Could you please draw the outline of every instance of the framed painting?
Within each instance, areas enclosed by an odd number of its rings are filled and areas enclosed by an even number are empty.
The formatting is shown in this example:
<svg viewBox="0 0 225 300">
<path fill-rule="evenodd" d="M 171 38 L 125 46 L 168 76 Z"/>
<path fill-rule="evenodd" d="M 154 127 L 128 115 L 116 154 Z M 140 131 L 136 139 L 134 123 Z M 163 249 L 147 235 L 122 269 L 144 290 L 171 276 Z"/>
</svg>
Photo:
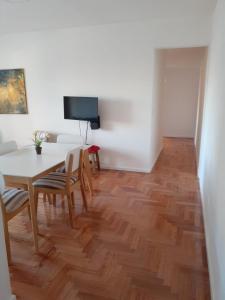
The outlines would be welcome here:
<svg viewBox="0 0 225 300">
<path fill-rule="evenodd" d="M 25 82 L 24 69 L 11 69 L 7 70 L 0 70 L 0 114 L 26 114 L 28 113 L 27 102 Z"/>
</svg>

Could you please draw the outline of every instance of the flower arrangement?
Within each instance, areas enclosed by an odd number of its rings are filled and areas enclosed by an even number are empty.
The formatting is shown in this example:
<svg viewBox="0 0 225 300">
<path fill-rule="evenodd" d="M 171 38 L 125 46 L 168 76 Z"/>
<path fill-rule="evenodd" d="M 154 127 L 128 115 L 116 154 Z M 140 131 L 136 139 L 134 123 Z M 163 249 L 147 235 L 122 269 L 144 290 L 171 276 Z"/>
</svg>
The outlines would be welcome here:
<svg viewBox="0 0 225 300">
<path fill-rule="evenodd" d="M 34 143 L 37 154 L 41 154 L 42 147 L 41 146 L 44 141 L 47 141 L 48 136 L 49 136 L 47 132 L 43 131 L 39 131 L 37 130 L 33 133 L 33 137 L 32 139 Z"/>
</svg>

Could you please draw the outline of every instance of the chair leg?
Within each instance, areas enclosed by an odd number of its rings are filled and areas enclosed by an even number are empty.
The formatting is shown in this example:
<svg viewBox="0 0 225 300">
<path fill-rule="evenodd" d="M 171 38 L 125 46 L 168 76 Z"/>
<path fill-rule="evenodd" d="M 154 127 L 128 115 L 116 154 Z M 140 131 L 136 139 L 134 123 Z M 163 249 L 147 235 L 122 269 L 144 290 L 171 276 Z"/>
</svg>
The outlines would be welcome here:
<svg viewBox="0 0 225 300">
<path fill-rule="evenodd" d="M 75 196 L 73 191 L 71 194 L 72 204 L 72 206 L 75 207 Z"/>
<path fill-rule="evenodd" d="M 88 187 L 91 194 L 92 196 L 93 194 L 93 190 L 92 179 L 92 175 L 90 167 L 90 164 L 89 161 L 87 166 L 86 164 L 85 173 L 87 180 Z"/>
<path fill-rule="evenodd" d="M 47 193 L 47 197 L 49 204 L 52 204 L 52 201 L 51 194 Z"/>
<path fill-rule="evenodd" d="M 93 190 L 92 181 L 88 179 L 91 179 L 87 177 L 89 176 L 86 176 L 87 180 L 87 189 L 89 190 L 91 198 L 92 198 L 93 194 Z M 84 187 L 86 190 L 86 184 L 85 177 L 83 177 Z"/>
<path fill-rule="evenodd" d="M 10 266 L 11 262 L 11 255 L 10 242 L 9 235 L 8 226 L 8 222 L 6 220 L 5 216 L 3 216 L 3 224 L 4 230 L 5 240 L 7 255 L 8 263 Z"/>
<path fill-rule="evenodd" d="M 56 194 L 53 194 L 53 204 L 56 208 Z"/>
<path fill-rule="evenodd" d="M 70 224 L 73 229 L 74 227 L 73 215 L 73 211 L 72 200 L 71 193 L 68 193 L 67 196 L 68 206 L 69 214 Z"/>
<path fill-rule="evenodd" d="M 80 186 L 82 198 L 84 207 L 87 212 L 88 210 L 88 208 L 87 201 L 85 192 L 84 181 L 82 177 L 80 180 Z"/>
<path fill-rule="evenodd" d="M 30 209 L 30 205 L 27 206 L 28 217 L 29 215 L 29 220 L 31 220 L 31 214 Z"/>
</svg>

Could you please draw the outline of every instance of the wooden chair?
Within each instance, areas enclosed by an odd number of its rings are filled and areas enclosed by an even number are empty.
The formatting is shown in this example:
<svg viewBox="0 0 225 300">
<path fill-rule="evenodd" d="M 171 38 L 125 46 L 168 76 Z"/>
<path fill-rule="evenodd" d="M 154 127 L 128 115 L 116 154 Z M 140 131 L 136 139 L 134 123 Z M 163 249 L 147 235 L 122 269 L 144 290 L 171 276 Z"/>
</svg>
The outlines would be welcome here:
<svg viewBox="0 0 225 300">
<path fill-rule="evenodd" d="M 83 176 L 84 184 L 85 188 L 87 186 L 89 190 L 91 197 L 93 196 L 93 192 L 92 177 L 90 164 L 89 157 L 89 150 L 87 150 L 91 147 L 83 146 L 83 150 L 82 148 L 83 154 L 82 158 L 83 160 Z M 65 134 L 61 134 L 57 136 L 57 143 L 70 144 L 77 144 L 81 146 L 85 143 L 84 142 L 83 137 L 78 135 Z M 63 166 L 56 171 L 63 173 L 65 172 L 65 166 Z M 46 199 L 46 195 L 44 195 L 44 199 Z M 100 163 L 99 166 L 100 168 Z"/>
<path fill-rule="evenodd" d="M 81 150 L 82 152 L 82 159 L 81 163 L 82 173 L 81 171 L 82 177 L 84 188 L 89 190 L 91 198 L 92 198 L 93 194 L 92 175 L 90 163 L 89 158 L 89 153 L 88 148 L 83 147 Z M 64 173 L 65 173 L 65 166 L 61 166 L 63 167 L 57 169 L 57 172 Z M 44 195 L 44 199 L 46 200 L 47 195 Z"/>
<path fill-rule="evenodd" d="M 83 154 L 82 165 L 83 163 L 83 179 L 85 187 L 86 187 L 86 185 L 89 190 L 91 197 L 93 196 L 93 191 L 92 178 L 92 174 L 90 165 L 89 156 L 89 152 L 88 148 L 82 150 Z"/>
<path fill-rule="evenodd" d="M 83 137 L 79 135 L 65 134 L 59 134 L 57 137 L 57 138 L 56 142 L 60 144 L 75 144 L 80 146 L 81 147 L 83 146 L 84 142 Z M 65 173 L 65 166 L 63 166 L 57 170 L 58 172 Z"/>
<path fill-rule="evenodd" d="M 29 196 L 28 192 L 20 189 L 14 188 L 6 188 L 5 185 L 4 179 L 2 174 L 0 172 L 0 204 L 2 211 L 5 240 L 7 253 L 8 263 L 11 264 L 11 258 L 10 243 L 8 226 L 8 222 L 19 213 L 24 209 L 27 208 L 28 210 L 29 216 L 30 218 L 30 213 Z"/>
<path fill-rule="evenodd" d="M 83 166 L 82 162 L 83 156 L 83 152 L 79 149 L 81 148 L 77 148 L 68 152 L 65 163 L 66 171 L 65 173 L 57 172 L 52 172 L 42 178 L 38 179 L 33 183 L 34 189 L 34 195 L 36 206 L 37 211 L 39 193 L 45 194 L 50 197 L 53 195 L 53 199 L 56 199 L 56 195 L 61 195 L 64 199 L 65 195 L 67 197 L 69 214 L 69 218 L 72 229 L 73 227 L 73 215 L 74 197 L 74 193 L 75 185 L 80 181 L 80 185 L 83 202 L 85 208 L 87 211 L 87 204 L 85 192 L 84 188 L 83 175 Z"/>
</svg>

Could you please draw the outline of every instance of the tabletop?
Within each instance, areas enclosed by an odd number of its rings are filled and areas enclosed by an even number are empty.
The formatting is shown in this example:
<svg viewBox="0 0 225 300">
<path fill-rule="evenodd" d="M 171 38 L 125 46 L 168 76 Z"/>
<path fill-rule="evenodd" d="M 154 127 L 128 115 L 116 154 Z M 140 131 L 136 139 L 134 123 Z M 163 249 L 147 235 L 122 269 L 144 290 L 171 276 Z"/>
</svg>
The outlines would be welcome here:
<svg viewBox="0 0 225 300">
<path fill-rule="evenodd" d="M 42 154 L 37 156 L 35 149 L 33 145 L 24 147 L 16 151 L 0 156 L 0 171 L 3 175 L 7 176 L 11 176 L 32 178 L 57 165 L 64 162 L 66 157 L 67 152 L 81 146 L 74 144 L 42 143 Z"/>
</svg>

